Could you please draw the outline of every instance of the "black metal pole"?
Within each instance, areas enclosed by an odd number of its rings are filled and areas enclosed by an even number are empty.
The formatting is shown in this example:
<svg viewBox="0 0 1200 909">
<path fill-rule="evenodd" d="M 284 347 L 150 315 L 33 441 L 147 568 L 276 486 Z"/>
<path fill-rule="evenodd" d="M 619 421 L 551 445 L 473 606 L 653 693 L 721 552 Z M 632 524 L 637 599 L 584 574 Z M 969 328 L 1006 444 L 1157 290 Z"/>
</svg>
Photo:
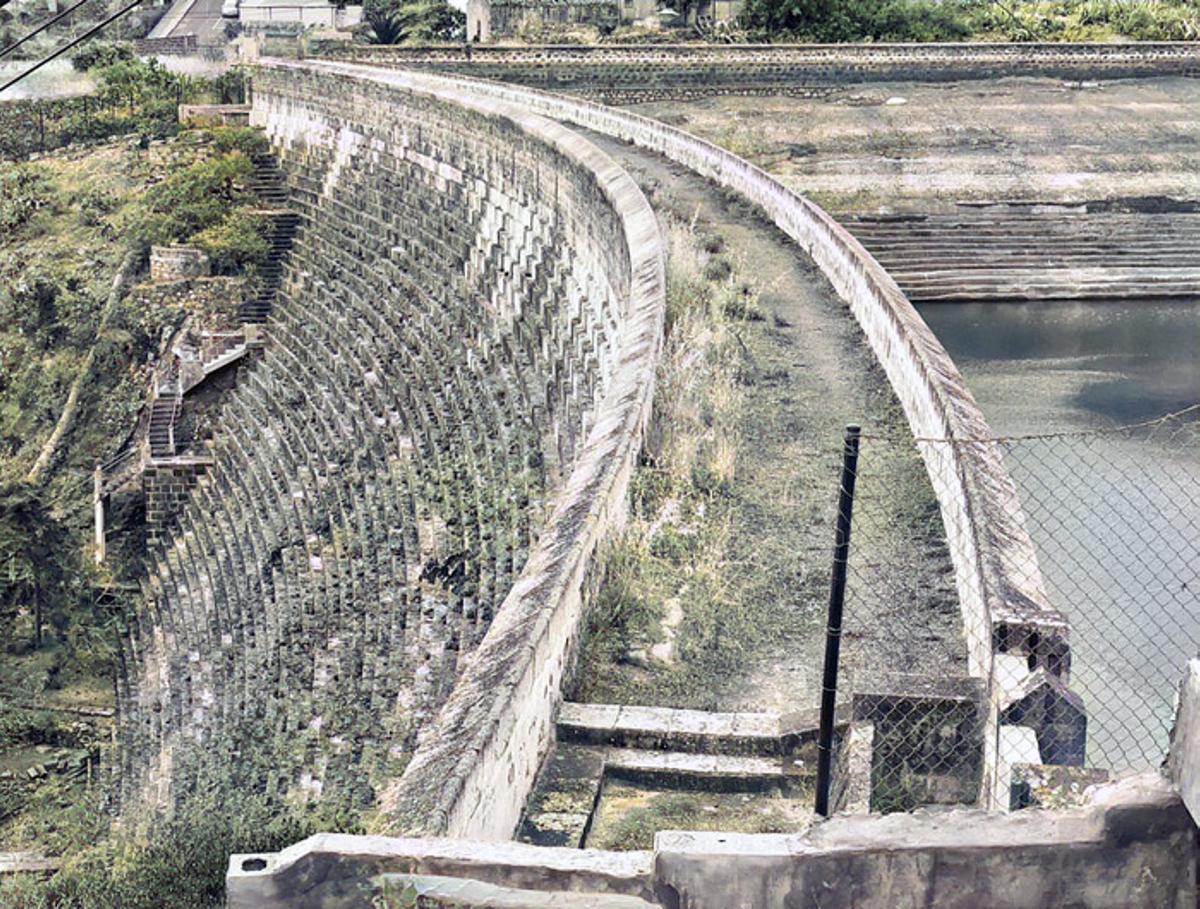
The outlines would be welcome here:
<svg viewBox="0 0 1200 909">
<path fill-rule="evenodd" d="M 819 725 L 818 758 L 815 811 L 819 816 L 828 817 L 831 786 L 836 699 L 841 637 L 854 497 L 861 430 L 858 425 L 847 425 L 845 433 L 830 594 Z"/>
</svg>

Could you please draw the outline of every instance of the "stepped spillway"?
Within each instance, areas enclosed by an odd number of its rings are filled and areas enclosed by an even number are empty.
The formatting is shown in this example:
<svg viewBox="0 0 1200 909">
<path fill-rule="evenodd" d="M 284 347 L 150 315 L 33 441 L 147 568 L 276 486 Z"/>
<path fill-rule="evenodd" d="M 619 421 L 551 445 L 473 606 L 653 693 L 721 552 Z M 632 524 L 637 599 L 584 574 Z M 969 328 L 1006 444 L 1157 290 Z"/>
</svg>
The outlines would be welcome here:
<svg viewBox="0 0 1200 909">
<path fill-rule="evenodd" d="M 1117 213 L 1113 212 L 980 210 L 950 215 L 861 216 L 843 219 L 846 226 L 887 270 L 911 300 L 925 302 L 972 300 L 1027 300 L 1186 296 L 1200 296 L 1200 213 Z"/>
<path fill-rule="evenodd" d="M 323 78 L 283 68 L 262 68 L 255 76 L 255 118 L 276 145 L 299 224 L 268 322 L 266 352 L 244 375 L 223 410 L 210 468 L 152 559 L 141 612 L 123 658 L 119 692 L 123 791 L 127 805 L 164 806 L 187 796 L 190 780 L 236 751 L 239 771 L 271 795 L 363 808 L 405 761 L 423 724 L 437 711 L 530 562 L 534 587 L 576 567 L 619 512 L 651 396 L 663 321 L 662 258 L 652 213 L 615 166 L 568 130 L 502 106 L 399 89 L 373 80 Z"/>
</svg>

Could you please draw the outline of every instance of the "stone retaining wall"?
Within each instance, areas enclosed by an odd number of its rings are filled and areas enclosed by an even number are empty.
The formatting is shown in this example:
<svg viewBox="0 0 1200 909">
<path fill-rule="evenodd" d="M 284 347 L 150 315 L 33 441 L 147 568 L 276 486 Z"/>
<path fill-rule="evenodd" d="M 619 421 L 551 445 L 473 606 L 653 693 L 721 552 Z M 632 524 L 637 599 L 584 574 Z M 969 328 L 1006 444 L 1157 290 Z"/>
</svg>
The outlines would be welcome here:
<svg viewBox="0 0 1200 909">
<path fill-rule="evenodd" d="M 1156 76 L 1200 75 L 1200 43 L 1091 44 L 747 45 L 641 45 L 497 47 L 394 47 L 340 44 L 319 49 L 323 57 L 462 74 L 596 97 L 612 104 L 726 94 L 782 94 L 819 95 L 846 84 L 887 81 L 941 81 L 1026 76 L 1087 80 Z"/>
<path fill-rule="evenodd" d="M 651 149 L 686 166 L 750 201 L 812 258 L 853 313 L 893 387 L 919 445 L 938 501 L 954 566 L 971 676 L 982 680 L 993 701 L 985 734 L 983 801 L 996 806 L 1007 804 L 1007 786 L 993 784 L 1000 690 L 993 676 L 993 658 L 997 647 L 1031 657 L 1029 670 L 1043 666 L 1067 638 L 1067 622 L 1049 603 L 1017 492 L 983 415 L 949 355 L 889 275 L 859 243 L 827 213 L 756 166 L 719 147 L 663 123 L 603 105 L 526 88 L 406 71 L 395 76 L 414 86 L 452 84 Z M 369 71 L 371 67 L 329 62 L 309 64 L 329 73 Z M 1063 661 L 1055 661 L 1054 672 L 1063 672 Z"/>
<path fill-rule="evenodd" d="M 254 70 L 254 118 L 275 144 L 301 223 L 270 322 L 263 360 L 244 370 L 221 415 L 210 468 L 180 514 L 170 541 L 153 552 L 146 605 L 126 653 L 118 698 L 126 804 L 159 804 L 183 797 L 200 761 L 250 776 L 255 786 L 292 799 L 369 807 L 432 723 L 408 771 L 429 780 L 410 801 L 401 787 L 387 804 L 446 824 L 447 815 L 424 804 L 480 807 L 482 796 L 517 791 L 515 807 L 493 806 L 473 823 L 512 825 L 543 748 L 578 624 L 583 571 L 597 543 L 623 515 L 627 483 L 651 402 L 665 306 L 662 249 L 655 218 L 637 188 L 614 164 L 573 133 L 526 111 L 478 99 L 472 91 L 413 89 L 376 70 L 353 77 L 278 63 Z"/>
<path fill-rule="evenodd" d="M 447 875 L 458 886 L 429 889 L 454 897 L 422 899 L 417 905 L 465 909 L 503 906 L 614 907 L 713 909 L 770 909 L 819 906 L 823 909 L 894 909 L 900 907 L 1019 909 L 1084 906 L 1094 909 L 1193 909 L 1197 899 L 1197 830 L 1177 792 L 1163 777 L 1152 774 L 1094 790 L 1084 807 L 1064 810 L 1031 809 L 1001 817 L 970 810 L 880 817 L 838 817 L 795 835 L 658 832 L 653 852 L 622 853 L 442 840 L 403 840 L 374 837 L 316 836 L 274 854 L 232 856 L 227 877 L 228 909 L 334 909 L 355 892 L 358 904 L 368 905 L 385 881 L 404 874 L 406 885 L 420 884 L 420 876 Z M 505 902 L 479 882 L 519 891 Z"/>
<path fill-rule="evenodd" d="M 167 282 L 211 275 L 211 265 L 208 255 L 197 247 L 183 246 L 150 246 L 150 274 L 152 282 Z"/>
<path fill-rule="evenodd" d="M 184 56 L 196 53 L 199 48 L 199 38 L 195 35 L 183 35 L 168 37 L 134 39 L 131 43 L 135 54 L 139 56 Z"/>
</svg>

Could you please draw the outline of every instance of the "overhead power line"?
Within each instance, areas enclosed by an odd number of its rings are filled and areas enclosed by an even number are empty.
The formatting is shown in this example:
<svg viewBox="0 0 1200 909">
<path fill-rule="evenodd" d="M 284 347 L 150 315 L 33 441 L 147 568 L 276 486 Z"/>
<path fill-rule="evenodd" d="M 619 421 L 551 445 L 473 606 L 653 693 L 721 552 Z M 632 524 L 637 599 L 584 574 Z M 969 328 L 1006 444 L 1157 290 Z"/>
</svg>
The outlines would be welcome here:
<svg viewBox="0 0 1200 909">
<path fill-rule="evenodd" d="M 50 54 L 26 70 L 0 86 L 0 94 L 10 87 L 58 57 L 82 43 L 142 3 L 144 0 L 134 0 L 74 40 Z"/>
<path fill-rule="evenodd" d="M 81 0 L 61 13 L 47 21 L 28 34 L 24 37 L 11 44 L 0 51 L 0 58 L 2 58 L 28 41 L 67 16 L 80 7 L 92 0 Z M 6 0 L 0 0 L 0 3 L 8 1 Z"/>
</svg>

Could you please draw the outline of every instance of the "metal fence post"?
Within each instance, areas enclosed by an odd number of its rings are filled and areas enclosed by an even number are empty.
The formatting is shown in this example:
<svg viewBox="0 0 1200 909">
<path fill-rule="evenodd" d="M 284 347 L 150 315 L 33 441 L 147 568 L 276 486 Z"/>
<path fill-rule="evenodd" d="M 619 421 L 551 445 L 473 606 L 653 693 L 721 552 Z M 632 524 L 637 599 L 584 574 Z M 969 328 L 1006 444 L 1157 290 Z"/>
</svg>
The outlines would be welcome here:
<svg viewBox="0 0 1200 909">
<path fill-rule="evenodd" d="M 829 605 L 820 713 L 815 812 L 828 818 L 831 785 L 837 682 L 852 516 L 861 430 L 860 426 L 851 424 L 846 427 L 844 444 Z"/>
</svg>

